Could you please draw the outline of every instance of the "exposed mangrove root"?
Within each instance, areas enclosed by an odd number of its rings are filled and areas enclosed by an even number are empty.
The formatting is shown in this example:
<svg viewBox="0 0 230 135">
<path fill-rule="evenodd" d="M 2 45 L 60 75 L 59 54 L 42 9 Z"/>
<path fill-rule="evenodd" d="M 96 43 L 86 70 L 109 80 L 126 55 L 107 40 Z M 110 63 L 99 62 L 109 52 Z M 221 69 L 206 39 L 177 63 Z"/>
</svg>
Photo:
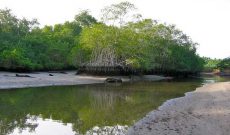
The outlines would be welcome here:
<svg viewBox="0 0 230 135">
<path fill-rule="evenodd" d="M 67 74 L 67 72 L 63 71 L 49 71 L 49 73 L 56 73 Z"/>
<path fill-rule="evenodd" d="M 92 75 L 156 75 L 173 76 L 179 78 L 183 78 L 188 77 L 192 75 L 196 75 L 199 73 L 195 72 L 183 71 L 167 70 L 157 69 L 148 70 L 136 69 L 132 68 L 125 66 L 127 67 L 117 66 L 106 66 L 108 67 L 102 66 L 83 66 L 78 69 L 77 74 L 80 74 L 84 73 Z M 170 78 L 167 79 L 170 80 Z"/>
</svg>

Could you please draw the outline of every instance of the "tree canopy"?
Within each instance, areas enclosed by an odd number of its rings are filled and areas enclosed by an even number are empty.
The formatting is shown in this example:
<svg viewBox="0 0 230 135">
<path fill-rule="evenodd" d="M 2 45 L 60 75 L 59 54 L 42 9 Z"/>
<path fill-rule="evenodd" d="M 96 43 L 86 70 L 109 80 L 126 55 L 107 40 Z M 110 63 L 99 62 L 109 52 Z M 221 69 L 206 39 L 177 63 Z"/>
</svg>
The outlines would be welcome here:
<svg viewBox="0 0 230 135">
<path fill-rule="evenodd" d="M 218 66 L 221 70 L 226 69 L 230 70 L 230 57 L 224 59 L 218 63 Z"/>
<path fill-rule="evenodd" d="M 71 68 L 90 67 L 115 67 L 128 68 L 133 70 L 146 71 L 146 72 L 155 70 L 165 72 L 171 71 L 188 72 L 197 72 L 201 70 L 204 64 L 204 60 L 196 54 L 196 43 L 191 40 L 190 37 L 185 34 L 173 25 L 164 24 L 151 19 L 144 19 L 140 18 L 140 15 L 132 11 L 136 10 L 135 6 L 128 2 L 122 2 L 104 8 L 102 11 L 102 22 L 97 20 L 86 11 L 81 12 L 75 16 L 74 21 L 67 21 L 62 24 L 57 24 L 50 26 L 38 27 L 38 22 L 35 20 L 20 19 L 13 15 L 9 9 L 0 10 L 0 68 L 8 70 L 53 70 Z M 137 18 L 133 20 L 127 19 L 129 15 Z"/>
</svg>

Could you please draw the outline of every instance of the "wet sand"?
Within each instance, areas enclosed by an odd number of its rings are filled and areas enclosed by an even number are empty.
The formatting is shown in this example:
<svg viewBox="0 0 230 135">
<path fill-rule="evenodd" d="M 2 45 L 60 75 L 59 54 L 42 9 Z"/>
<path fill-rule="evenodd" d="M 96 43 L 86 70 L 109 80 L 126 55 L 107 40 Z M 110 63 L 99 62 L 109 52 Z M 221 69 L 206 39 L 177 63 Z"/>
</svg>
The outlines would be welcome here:
<svg viewBox="0 0 230 135">
<path fill-rule="evenodd" d="M 16 73 L 6 72 L 0 72 L 0 89 L 23 88 L 28 87 L 37 87 L 48 86 L 67 85 L 73 85 L 86 84 L 103 83 L 106 78 L 106 77 L 89 76 L 79 75 L 75 75 L 76 72 L 74 71 L 69 71 L 65 73 L 67 74 L 59 73 L 40 72 L 30 73 L 17 73 L 20 75 L 28 75 L 32 77 L 15 77 Z M 54 76 L 49 76 L 49 74 L 51 74 Z"/>
<path fill-rule="evenodd" d="M 24 73 L 1 72 L 0 73 L 0 89 L 9 89 L 16 88 L 35 87 L 50 86 L 69 85 L 91 84 L 100 83 L 104 83 L 105 79 L 110 76 L 95 76 L 79 75 L 75 75 L 76 71 L 66 71 L 64 75 L 64 73 L 55 72 L 55 73 L 44 72 Z M 137 77 L 133 77 L 133 80 L 144 79 L 155 81 L 160 80 L 167 79 L 167 77 L 152 75 L 150 76 Z M 123 82 L 127 82 L 131 79 L 127 76 L 111 76 L 117 78 L 121 78 Z M 23 75 L 28 75 L 32 77 L 16 77 L 16 74 Z M 51 74 L 54 76 L 49 76 L 49 74 Z"/>
<path fill-rule="evenodd" d="M 206 85 L 202 87 L 196 89 L 194 92 L 186 93 L 185 97 L 169 100 L 162 105 L 158 109 L 151 112 L 145 117 L 133 125 L 128 131 L 128 135 L 229 135 L 230 133 L 230 82 L 222 82 L 220 83 L 215 83 Z"/>
</svg>

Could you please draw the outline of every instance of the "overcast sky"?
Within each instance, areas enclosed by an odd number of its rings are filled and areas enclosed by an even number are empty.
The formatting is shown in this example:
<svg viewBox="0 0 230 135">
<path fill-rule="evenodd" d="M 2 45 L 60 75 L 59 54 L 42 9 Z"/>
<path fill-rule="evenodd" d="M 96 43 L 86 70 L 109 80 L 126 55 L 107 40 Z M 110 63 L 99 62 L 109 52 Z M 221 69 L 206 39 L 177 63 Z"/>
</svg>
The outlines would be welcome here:
<svg viewBox="0 0 230 135">
<path fill-rule="evenodd" d="M 230 56 L 230 0 L 127 0 L 135 5 L 144 18 L 149 18 L 170 24 L 174 24 L 185 33 L 191 37 L 195 42 L 199 43 L 198 52 L 201 56 L 205 56 L 215 58 L 224 58 Z M 99 19 L 100 17 L 100 13 L 102 8 L 111 4 L 115 4 L 120 2 L 123 0 L 0 0 L 0 8 L 7 8 L 12 9 L 13 13 L 19 17 L 25 17 L 29 19 L 33 18 L 37 18 L 42 26 L 46 24 L 51 25 L 58 23 L 62 23 L 68 20 L 73 20 L 75 14 L 79 13 L 80 10 L 89 9 L 92 15 Z"/>
</svg>

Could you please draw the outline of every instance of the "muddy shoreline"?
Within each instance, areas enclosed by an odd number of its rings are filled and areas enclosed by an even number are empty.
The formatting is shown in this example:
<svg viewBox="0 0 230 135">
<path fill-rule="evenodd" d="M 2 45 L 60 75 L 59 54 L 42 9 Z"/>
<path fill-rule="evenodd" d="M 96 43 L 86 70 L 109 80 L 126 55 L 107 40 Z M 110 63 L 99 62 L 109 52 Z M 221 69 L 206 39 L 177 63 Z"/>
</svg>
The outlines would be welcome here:
<svg viewBox="0 0 230 135">
<path fill-rule="evenodd" d="M 198 88 L 193 92 L 186 93 L 184 97 L 173 99 L 167 101 L 161 106 L 156 110 L 153 111 L 148 114 L 142 119 L 133 125 L 128 131 L 128 135 L 166 135 L 164 134 L 171 135 L 228 135 L 230 131 L 229 126 L 230 128 L 230 82 L 221 82 L 219 83 L 207 84 L 202 87 Z"/>
<path fill-rule="evenodd" d="M 35 87 L 56 86 L 76 85 L 89 84 L 104 83 L 105 79 L 109 77 L 120 78 L 124 82 L 134 81 L 143 80 L 147 80 L 156 81 L 161 80 L 168 79 L 168 77 L 159 76 L 155 75 L 146 75 L 141 77 L 137 76 L 133 76 L 131 79 L 129 76 L 98 76 L 80 75 L 76 75 L 76 71 L 67 71 L 63 72 L 44 72 L 24 73 L 3 72 L 0 72 L 0 89 L 9 89 L 20 88 Z M 30 77 L 21 77 L 25 75 Z"/>
</svg>

